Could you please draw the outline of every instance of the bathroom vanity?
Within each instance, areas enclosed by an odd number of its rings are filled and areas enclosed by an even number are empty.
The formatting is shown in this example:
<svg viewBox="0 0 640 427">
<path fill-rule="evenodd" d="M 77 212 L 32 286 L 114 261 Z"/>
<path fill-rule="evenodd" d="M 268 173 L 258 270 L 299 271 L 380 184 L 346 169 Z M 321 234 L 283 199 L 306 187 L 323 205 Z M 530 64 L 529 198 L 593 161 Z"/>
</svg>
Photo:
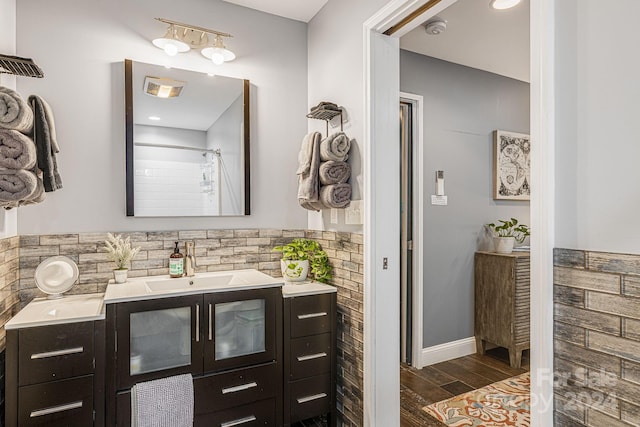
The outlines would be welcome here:
<svg viewBox="0 0 640 427">
<path fill-rule="evenodd" d="M 282 415 L 282 356 L 282 302 L 281 291 L 282 281 L 253 270 L 240 270 L 231 272 L 203 274 L 193 278 L 170 279 L 153 277 L 137 279 L 125 285 L 110 285 L 105 294 L 107 330 L 107 425 L 129 426 L 131 418 L 131 387 L 136 383 L 190 372 L 194 379 L 194 426 L 235 425 L 280 425 Z"/>
<path fill-rule="evenodd" d="M 316 283 L 309 283 L 283 286 L 283 282 L 253 269 L 200 274 L 192 278 L 169 279 L 165 276 L 132 279 L 124 284 L 110 284 L 105 294 L 68 296 L 57 300 L 35 299 L 7 324 L 7 375 L 6 426 L 131 426 L 131 387 L 137 383 L 187 373 L 194 377 L 194 426 L 287 426 L 297 421 L 326 414 L 330 426 L 336 426 L 336 287 Z"/>
<path fill-rule="evenodd" d="M 105 365 L 104 361 L 105 325 L 102 294 L 72 296 L 53 300 L 41 298 L 35 299 L 6 324 L 6 426 L 104 426 L 104 403 Z"/>
</svg>

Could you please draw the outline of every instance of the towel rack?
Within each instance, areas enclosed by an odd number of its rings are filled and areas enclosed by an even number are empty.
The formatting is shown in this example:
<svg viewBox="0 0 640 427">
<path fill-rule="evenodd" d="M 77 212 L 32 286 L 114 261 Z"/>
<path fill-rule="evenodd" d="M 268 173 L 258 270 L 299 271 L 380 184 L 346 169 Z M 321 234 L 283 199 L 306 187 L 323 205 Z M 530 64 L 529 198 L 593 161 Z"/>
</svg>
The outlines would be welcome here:
<svg viewBox="0 0 640 427">
<path fill-rule="evenodd" d="M 343 115 L 342 108 L 340 111 L 327 109 L 318 109 L 307 114 L 306 117 L 311 119 L 324 120 L 326 123 L 326 136 L 328 136 L 329 128 L 329 122 L 334 118 L 339 115 L 340 117 L 340 130 L 343 131 Z"/>
<path fill-rule="evenodd" d="M 12 74 L 13 75 L 30 77 L 43 78 L 44 74 L 41 68 L 30 58 L 25 58 L 14 56 L 0 54 L 0 73 Z"/>
</svg>

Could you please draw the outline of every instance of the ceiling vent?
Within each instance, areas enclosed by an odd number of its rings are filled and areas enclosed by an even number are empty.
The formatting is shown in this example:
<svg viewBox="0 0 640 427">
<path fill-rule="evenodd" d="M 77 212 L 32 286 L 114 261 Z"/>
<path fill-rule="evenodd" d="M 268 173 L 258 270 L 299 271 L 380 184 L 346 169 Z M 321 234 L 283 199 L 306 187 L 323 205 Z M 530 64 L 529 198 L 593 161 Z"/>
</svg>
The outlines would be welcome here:
<svg viewBox="0 0 640 427">
<path fill-rule="evenodd" d="M 435 17 L 426 22 L 425 26 L 425 30 L 427 34 L 432 35 L 439 35 L 446 31 L 447 25 L 447 21 L 442 19 L 438 17 Z"/>
<path fill-rule="evenodd" d="M 178 97 L 186 84 L 186 82 L 176 80 L 168 78 L 161 78 L 146 76 L 144 82 L 144 92 L 149 95 L 164 98 L 169 98 Z"/>
</svg>

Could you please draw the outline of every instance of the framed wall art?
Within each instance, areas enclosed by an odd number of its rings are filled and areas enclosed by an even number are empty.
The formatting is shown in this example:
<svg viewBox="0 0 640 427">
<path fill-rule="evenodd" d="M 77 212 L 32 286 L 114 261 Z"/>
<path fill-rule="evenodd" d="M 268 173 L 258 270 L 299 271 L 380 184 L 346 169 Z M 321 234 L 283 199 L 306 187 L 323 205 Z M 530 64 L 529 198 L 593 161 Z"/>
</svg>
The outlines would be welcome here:
<svg viewBox="0 0 640 427">
<path fill-rule="evenodd" d="M 493 198 L 496 200 L 530 200 L 530 136 L 525 134 L 515 133 L 506 131 L 496 130 L 494 133 L 494 161 Z"/>
</svg>

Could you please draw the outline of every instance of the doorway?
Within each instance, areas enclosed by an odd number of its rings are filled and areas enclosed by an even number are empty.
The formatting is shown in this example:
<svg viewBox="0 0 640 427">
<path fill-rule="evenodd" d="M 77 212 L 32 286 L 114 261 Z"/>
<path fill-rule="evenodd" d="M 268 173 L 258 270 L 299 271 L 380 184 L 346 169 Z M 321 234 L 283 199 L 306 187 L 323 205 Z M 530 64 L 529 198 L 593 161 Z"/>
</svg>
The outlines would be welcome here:
<svg viewBox="0 0 640 427">
<path fill-rule="evenodd" d="M 395 139 L 389 132 L 389 124 L 397 131 L 397 105 L 392 101 L 399 96 L 396 84 L 399 71 L 393 60 L 399 49 L 398 37 L 420 24 L 415 20 L 434 15 L 457 0 L 431 1 L 393 0 L 364 23 L 365 71 L 365 151 L 364 156 L 365 174 L 370 185 L 366 190 L 365 219 L 365 274 L 371 290 L 365 294 L 365 321 L 368 326 L 365 335 L 365 425 L 398 425 L 399 400 L 391 399 L 386 391 L 399 385 L 399 373 L 392 368 L 398 358 L 400 328 L 393 319 L 400 319 L 399 313 L 389 318 L 397 310 L 385 304 L 389 297 L 395 296 L 399 286 L 390 288 L 389 283 L 399 279 L 399 273 L 386 266 L 399 265 L 399 259 L 385 258 L 398 245 L 387 231 L 398 214 L 397 207 L 382 202 L 376 195 L 391 189 L 387 184 L 399 179 L 399 171 L 387 164 L 389 150 L 387 142 Z M 553 366 L 552 339 L 552 323 L 553 195 L 554 114 L 552 106 L 554 102 L 553 82 L 554 0 L 531 0 L 531 136 L 538 144 L 532 155 L 533 181 L 538 187 L 532 196 L 532 226 L 537 232 L 532 239 L 532 269 L 531 280 L 534 285 L 531 291 L 532 319 L 532 393 L 544 401 L 549 401 L 552 395 L 552 383 L 547 377 Z M 551 425 L 553 411 L 547 406 L 532 409 L 532 425 Z M 393 342 L 394 347 L 375 345 L 381 342 Z M 393 37 L 380 37 L 385 32 Z M 400 29 L 389 34 L 392 27 Z M 395 231 L 399 229 L 399 219 Z"/>
</svg>

